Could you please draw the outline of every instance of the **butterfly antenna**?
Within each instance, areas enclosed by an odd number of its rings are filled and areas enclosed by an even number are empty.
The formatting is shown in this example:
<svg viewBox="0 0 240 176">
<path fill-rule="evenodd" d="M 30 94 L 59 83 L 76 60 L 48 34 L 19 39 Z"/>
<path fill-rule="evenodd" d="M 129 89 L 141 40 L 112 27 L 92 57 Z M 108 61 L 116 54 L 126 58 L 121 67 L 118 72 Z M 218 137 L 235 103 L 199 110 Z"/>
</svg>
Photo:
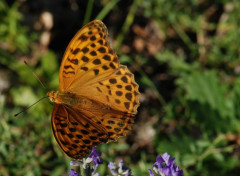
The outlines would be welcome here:
<svg viewBox="0 0 240 176">
<path fill-rule="evenodd" d="M 24 61 L 25 64 L 35 77 L 45 89 L 46 89 L 46 88 L 39 78 L 30 67 L 26 61 Z"/>
<path fill-rule="evenodd" d="M 16 117 L 20 114 L 26 111 L 33 106 L 42 100 L 46 98 L 47 98 L 49 97 L 44 97 L 40 99 L 39 100 L 28 107 L 22 111 L 16 114 L 14 114 L 14 117 Z"/>
</svg>

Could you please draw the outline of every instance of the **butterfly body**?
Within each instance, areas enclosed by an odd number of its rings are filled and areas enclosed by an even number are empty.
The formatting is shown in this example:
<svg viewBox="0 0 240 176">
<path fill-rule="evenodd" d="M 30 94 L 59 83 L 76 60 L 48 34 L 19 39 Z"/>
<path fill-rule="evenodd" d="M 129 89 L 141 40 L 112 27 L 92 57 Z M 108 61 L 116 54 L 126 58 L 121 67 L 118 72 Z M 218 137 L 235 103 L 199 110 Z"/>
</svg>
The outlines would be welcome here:
<svg viewBox="0 0 240 176">
<path fill-rule="evenodd" d="M 78 160 L 82 159 L 93 147 L 99 144 L 117 140 L 120 136 L 125 136 L 134 122 L 134 118 L 137 113 L 137 109 L 139 105 L 139 98 L 140 94 L 138 90 L 138 85 L 134 79 L 134 75 L 130 72 L 126 66 L 120 64 L 117 55 L 109 45 L 107 28 L 100 20 L 94 20 L 86 25 L 78 31 L 69 44 L 66 50 L 61 64 L 59 76 L 59 83 L 60 91 L 51 91 L 46 94 L 51 101 L 56 103 L 53 109 L 51 121 L 53 133 L 60 147 L 67 155 L 73 159 Z"/>
<path fill-rule="evenodd" d="M 65 106 L 69 106 L 74 108 L 76 109 L 90 111 L 97 111 L 101 110 L 104 111 L 104 109 L 108 110 L 112 109 L 111 108 L 105 105 L 103 105 L 99 103 L 82 96 L 69 92 L 51 91 L 47 93 L 47 96 L 51 102 L 53 102 L 57 104 L 61 104 Z"/>
<path fill-rule="evenodd" d="M 63 104 L 68 105 L 73 107 L 75 106 L 79 108 L 83 107 L 87 108 L 85 107 L 91 106 L 92 102 L 91 101 L 86 99 L 87 98 L 82 97 L 70 92 L 51 91 L 47 93 L 47 97 L 48 97 L 50 101 L 59 104 Z"/>
</svg>

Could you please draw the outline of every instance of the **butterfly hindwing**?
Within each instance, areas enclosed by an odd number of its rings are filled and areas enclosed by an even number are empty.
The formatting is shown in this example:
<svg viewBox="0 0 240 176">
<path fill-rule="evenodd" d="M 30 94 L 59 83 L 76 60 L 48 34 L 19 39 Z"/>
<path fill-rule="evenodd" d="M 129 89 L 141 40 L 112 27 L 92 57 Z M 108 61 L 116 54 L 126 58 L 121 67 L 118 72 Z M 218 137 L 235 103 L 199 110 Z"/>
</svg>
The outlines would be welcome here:
<svg viewBox="0 0 240 176">
<path fill-rule="evenodd" d="M 53 109 L 51 122 L 54 135 L 59 145 L 66 154 L 71 158 L 76 159 L 83 158 L 92 148 L 92 147 L 97 145 L 103 142 L 108 142 L 108 135 L 105 129 L 101 126 L 92 121 L 78 110 L 79 109 L 74 109 L 68 106 L 56 104 Z"/>
<path fill-rule="evenodd" d="M 88 117 L 92 117 L 91 120 L 105 128 L 108 134 L 108 141 L 106 142 L 118 140 L 116 139 L 120 138 L 118 137 L 125 136 L 129 130 L 131 130 L 133 124 L 135 119 L 134 115 L 125 113 L 118 111 L 106 108 L 102 108 L 102 110 L 101 111 L 97 111 L 93 109 L 90 111 L 91 110 L 84 111 L 84 114 Z"/>
</svg>

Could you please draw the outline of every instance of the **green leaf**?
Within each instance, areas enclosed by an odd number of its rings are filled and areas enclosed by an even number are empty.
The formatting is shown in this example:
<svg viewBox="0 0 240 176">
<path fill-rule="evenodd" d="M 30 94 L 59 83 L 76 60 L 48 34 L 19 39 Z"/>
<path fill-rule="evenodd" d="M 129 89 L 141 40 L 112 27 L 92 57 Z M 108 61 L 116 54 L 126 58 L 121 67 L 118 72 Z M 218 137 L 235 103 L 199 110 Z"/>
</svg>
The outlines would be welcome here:
<svg viewBox="0 0 240 176">
<path fill-rule="evenodd" d="M 216 71 L 212 70 L 213 71 L 204 71 L 206 72 L 195 71 L 191 74 L 185 76 L 180 82 L 178 81 L 177 83 L 180 83 L 182 87 L 186 90 L 186 98 L 187 100 L 197 102 L 203 105 L 210 106 L 209 108 L 210 108 L 217 111 L 222 118 L 231 117 L 235 116 L 234 115 L 233 103 L 231 97 L 228 96 L 227 92 L 227 88 L 225 84 L 221 84 L 217 75 Z"/>
</svg>

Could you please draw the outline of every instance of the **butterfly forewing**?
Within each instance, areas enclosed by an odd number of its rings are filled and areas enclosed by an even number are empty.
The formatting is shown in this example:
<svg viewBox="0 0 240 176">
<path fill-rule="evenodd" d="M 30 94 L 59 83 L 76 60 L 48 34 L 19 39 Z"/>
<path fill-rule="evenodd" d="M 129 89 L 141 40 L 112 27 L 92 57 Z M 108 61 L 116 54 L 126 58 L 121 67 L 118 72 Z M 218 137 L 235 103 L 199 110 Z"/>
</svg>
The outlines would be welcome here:
<svg viewBox="0 0 240 176">
<path fill-rule="evenodd" d="M 65 52 L 60 69 L 59 77 L 60 83 L 60 91 L 76 88 L 74 84 L 77 82 L 77 84 L 83 86 L 88 83 L 89 84 L 101 78 L 108 76 L 114 72 L 119 66 L 119 61 L 116 55 L 109 45 L 108 38 L 108 34 L 106 26 L 100 21 L 94 20 L 79 30 L 69 44 Z"/>
<path fill-rule="evenodd" d="M 92 100 L 94 100 L 107 106 L 113 109 L 118 111 L 132 114 L 136 114 L 137 112 L 137 108 L 139 105 L 139 96 L 140 94 L 138 90 L 138 86 L 134 80 L 134 77 L 132 73 L 130 73 L 126 66 L 120 65 L 120 66 L 115 72 L 115 73 L 110 75 L 110 76 L 100 79 L 99 79 L 95 82 L 91 83 L 93 84 L 88 83 L 84 86 L 80 88 L 79 87 L 78 83 L 75 83 L 75 88 L 71 89 L 72 92 L 79 95 L 82 95 Z M 86 93 L 89 92 L 91 93 Z"/>
</svg>

